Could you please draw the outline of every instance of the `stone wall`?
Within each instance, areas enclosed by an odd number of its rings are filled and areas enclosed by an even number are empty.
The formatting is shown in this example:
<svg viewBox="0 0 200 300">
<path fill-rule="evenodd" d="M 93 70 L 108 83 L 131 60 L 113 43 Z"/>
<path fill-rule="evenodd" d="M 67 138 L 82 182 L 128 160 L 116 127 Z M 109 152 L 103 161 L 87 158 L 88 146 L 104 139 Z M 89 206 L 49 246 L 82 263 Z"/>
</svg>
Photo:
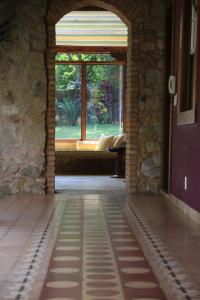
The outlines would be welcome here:
<svg viewBox="0 0 200 300">
<path fill-rule="evenodd" d="M 127 73 L 127 91 L 126 100 L 127 134 L 126 175 L 127 186 L 130 192 L 158 191 L 160 187 L 162 168 L 162 143 L 163 139 L 162 124 L 164 85 L 164 61 L 165 57 L 164 44 L 164 18 L 165 12 L 163 0 L 83 0 L 79 1 L 49 0 L 47 9 L 47 1 L 25 0 L 14 1 L 10 0 L 2 0 L 0 6 L 0 38 L 1 36 L 1 25 L 9 19 L 8 33 L 0 41 L 0 195 L 22 193 L 44 193 L 47 180 L 47 193 L 54 193 L 55 159 L 54 145 L 55 139 L 55 108 L 54 104 L 55 98 L 54 57 L 55 24 L 63 15 L 72 10 L 87 6 L 96 6 L 112 11 L 122 18 L 129 28 L 129 39 Z M 46 27 L 48 31 L 48 37 L 46 45 Z M 48 68 L 46 72 L 46 62 Z"/>
<path fill-rule="evenodd" d="M 153 1 L 148 5 L 144 5 L 144 11 L 145 19 L 140 36 L 140 50 L 139 59 L 140 63 L 139 86 L 139 94 L 138 103 L 139 107 L 138 120 L 139 125 L 138 136 L 138 180 L 137 189 L 141 192 L 157 192 L 162 188 L 163 166 L 163 159 L 162 155 L 163 149 L 163 122 L 165 86 L 164 84 L 165 80 L 165 6 L 159 4 L 159 1 Z"/>
<path fill-rule="evenodd" d="M 46 41 L 46 28 L 45 24 L 46 6 L 46 1 L 25 0 L 27 1 L 17 1 L 15 8 L 13 1 L 7 1 L 1 2 L 0 29 L 2 24 L 8 24 L 5 34 L 0 41 L 0 195 L 23 193 L 44 193 L 45 179 L 45 157 L 44 153 L 45 145 L 45 119 L 47 90 L 46 85 L 45 55 Z"/>
</svg>

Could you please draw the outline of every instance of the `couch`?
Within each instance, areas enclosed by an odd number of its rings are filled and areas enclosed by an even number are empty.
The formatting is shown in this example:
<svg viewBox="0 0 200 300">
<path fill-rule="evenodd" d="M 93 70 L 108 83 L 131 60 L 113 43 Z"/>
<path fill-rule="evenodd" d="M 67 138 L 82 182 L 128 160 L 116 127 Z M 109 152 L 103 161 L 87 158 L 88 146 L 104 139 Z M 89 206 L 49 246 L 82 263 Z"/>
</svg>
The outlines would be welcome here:
<svg viewBox="0 0 200 300">
<path fill-rule="evenodd" d="M 55 146 L 56 152 L 56 175 L 64 175 L 62 174 L 71 175 L 109 175 L 115 174 L 117 155 L 118 153 L 110 152 L 106 149 L 113 145 L 117 138 L 114 138 L 114 136 L 103 136 L 97 141 L 83 141 L 61 142 L 56 142 Z"/>
</svg>

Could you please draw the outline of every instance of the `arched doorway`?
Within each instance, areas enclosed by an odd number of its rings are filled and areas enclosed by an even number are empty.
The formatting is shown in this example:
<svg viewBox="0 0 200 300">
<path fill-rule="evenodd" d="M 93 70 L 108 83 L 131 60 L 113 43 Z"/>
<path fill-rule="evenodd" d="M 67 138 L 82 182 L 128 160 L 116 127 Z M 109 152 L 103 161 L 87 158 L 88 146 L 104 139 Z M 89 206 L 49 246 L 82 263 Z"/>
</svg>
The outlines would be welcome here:
<svg viewBox="0 0 200 300">
<path fill-rule="evenodd" d="M 164 36 L 164 11 L 162 8 L 164 2 L 152 1 L 155 2 L 153 6 L 147 1 L 141 4 L 141 1 L 114 1 L 98 1 L 94 0 L 86 1 L 71 1 L 69 5 L 63 0 L 58 1 L 51 1 L 48 8 L 47 21 L 48 39 L 47 44 L 48 96 L 47 127 L 48 131 L 46 152 L 47 164 L 47 193 L 54 193 L 55 157 L 54 151 L 55 129 L 55 75 L 54 71 L 55 63 L 55 24 L 68 12 L 87 7 L 99 7 L 112 12 L 119 16 L 128 27 L 127 75 L 126 81 L 127 85 L 126 94 L 126 130 L 127 136 L 126 149 L 126 182 L 128 191 L 134 193 L 138 191 L 156 191 L 160 189 L 162 173 L 162 163 L 158 162 L 162 160 L 162 140 L 163 136 L 162 127 L 162 102 L 164 83 L 164 70 L 162 66 L 165 58 L 163 42 Z M 154 107 L 154 110 L 152 114 L 151 102 Z"/>
</svg>

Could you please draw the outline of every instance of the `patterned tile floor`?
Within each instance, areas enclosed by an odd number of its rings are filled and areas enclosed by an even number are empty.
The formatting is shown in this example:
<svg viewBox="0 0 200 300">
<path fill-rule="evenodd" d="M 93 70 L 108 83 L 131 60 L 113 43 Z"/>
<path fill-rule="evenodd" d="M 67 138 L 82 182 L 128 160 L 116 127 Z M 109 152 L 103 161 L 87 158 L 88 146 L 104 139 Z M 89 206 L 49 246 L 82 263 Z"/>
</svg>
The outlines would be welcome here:
<svg viewBox="0 0 200 300">
<path fill-rule="evenodd" d="M 127 220 L 119 204 L 114 200 L 104 201 L 100 199 L 98 195 L 89 195 L 82 200 L 67 200 L 63 216 L 48 270 L 47 275 L 41 295 L 40 300 L 123 300 L 162 300 L 166 299 L 152 270 L 146 259 L 136 238 L 133 233 Z"/>
<path fill-rule="evenodd" d="M 22 195 L 2 198 L 0 202 L 0 300 L 126 300 L 153 300 L 166 299 L 152 270 L 151 265 L 165 293 L 168 300 L 200 300 L 200 294 L 197 289 L 200 285 L 199 259 L 200 243 L 200 237 L 199 226 L 177 211 L 161 196 L 129 196 L 125 194 L 123 181 L 104 177 L 70 178 L 71 191 L 51 196 Z M 62 188 L 68 188 L 69 182 L 62 179 Z"/>
</svg>

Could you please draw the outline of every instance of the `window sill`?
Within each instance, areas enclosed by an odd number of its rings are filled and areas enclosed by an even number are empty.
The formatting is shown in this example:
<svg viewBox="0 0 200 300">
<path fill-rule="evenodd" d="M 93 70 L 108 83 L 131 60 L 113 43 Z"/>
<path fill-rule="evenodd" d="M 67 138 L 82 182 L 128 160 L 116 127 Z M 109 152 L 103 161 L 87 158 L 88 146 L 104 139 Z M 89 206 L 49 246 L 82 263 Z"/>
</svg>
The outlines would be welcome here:
<svg viewBox="0 0 200 300">
<path fill-rule="evenodd" d="M 64 143 L 68 143 L 80 141 L 83 142 L 90 142 L 94 141 L 94 142 L 98 140 L 99 139 L 87 139 L 83 141 L 80 139 L 71 139 L 61 138 L 57 138 L 56 137 L 55 142 Z"/>
</svg>

